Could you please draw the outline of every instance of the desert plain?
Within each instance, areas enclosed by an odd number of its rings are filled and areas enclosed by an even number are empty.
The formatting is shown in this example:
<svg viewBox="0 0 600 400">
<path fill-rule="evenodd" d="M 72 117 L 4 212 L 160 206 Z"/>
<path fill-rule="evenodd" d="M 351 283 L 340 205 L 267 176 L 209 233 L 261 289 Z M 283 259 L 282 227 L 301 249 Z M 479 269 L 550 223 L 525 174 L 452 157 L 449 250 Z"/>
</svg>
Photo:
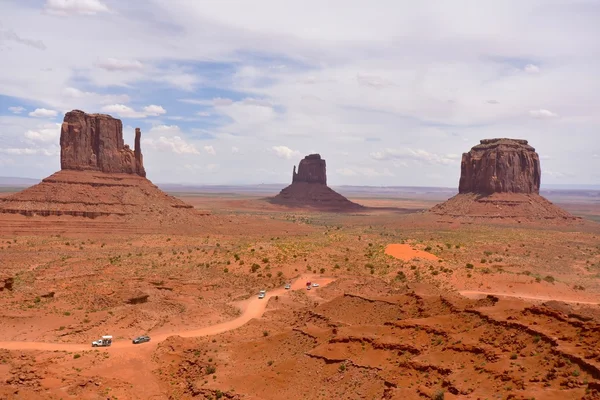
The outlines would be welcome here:
<svg viewBox="0 0 600 400">
<path fill-rule="evenodd" d="M 545 196 L 580 219 L 558 224 L 507 219 L 490 221 L 448 220 L 424 211 L 452 194 L 418 189 L 364 191 L 340 188 L 343 195 L 366 209 L 339 213 L 272 204 L 264 199 L 277 193 L 269 187 L 199 189 L 170 187 L 166 191 L 205 213 L 193 226 L 159 228 L 113 216 L 86 218 L 68 215 L 40 217 L 4 214 L 0 226 L 0 327 L 0 399 L 533 399 L 593 399 L 600 394 L 600 224 L 600 203 L 597 191 L 553 191 Z M 115 340 L 110 348 L 91 348 L 91 341 L 110 334 Z M 130 340 L 145 333 L 152 338 L 148 343 L 133 345 Z M 321 286 L 305 290 L 306 281 L 317 282 Z M 21 189 L 4 187 L 2 197 Z M 259 290 L 267 290 L 266 299 L 257 299 Z"/>
</svg>

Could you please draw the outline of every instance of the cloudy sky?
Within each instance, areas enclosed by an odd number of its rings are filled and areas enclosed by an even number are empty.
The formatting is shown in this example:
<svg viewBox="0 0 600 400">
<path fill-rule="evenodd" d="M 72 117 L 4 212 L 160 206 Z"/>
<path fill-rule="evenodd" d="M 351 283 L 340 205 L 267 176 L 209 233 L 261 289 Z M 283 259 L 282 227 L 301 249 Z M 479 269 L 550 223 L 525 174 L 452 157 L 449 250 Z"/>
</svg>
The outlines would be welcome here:
<svg viewBox="0 0 600 400">
<path fill-rule="evenodd" d="M 598 184 L 600 177 L 600 2 L 596 0 L 455 0 L 451 1 L 357 0 L 1 0 L 0 11 L 0 176 L 43 178 L 60 168 L 58 141 L 63 114 L 70 109 L 107 113 L 124 121 L 126 142 L 133 144 L 134 127 L 142 128 L 144 158 L 149 178 L 157 183 L 233 184 L 282 183 L 290 182 L 292 168 L 304 155 L 318 151 L 327 161 L 329 182 L 334 185 L 456 186 L 460 172 L 460 155 L 483 138 L 511 137 L 528 139 L 541 155 L 543 184 Z"/>
</svg>

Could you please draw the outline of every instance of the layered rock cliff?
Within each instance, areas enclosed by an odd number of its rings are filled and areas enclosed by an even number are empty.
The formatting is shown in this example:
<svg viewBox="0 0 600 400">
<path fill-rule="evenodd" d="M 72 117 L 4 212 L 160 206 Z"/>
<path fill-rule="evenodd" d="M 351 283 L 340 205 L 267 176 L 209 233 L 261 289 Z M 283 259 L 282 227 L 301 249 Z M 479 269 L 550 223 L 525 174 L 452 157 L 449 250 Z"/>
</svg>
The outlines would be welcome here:
<svg viewBox="0 0 600 400">
<path fill-rule="evenodd" d="M 144 168 L 140 142 L 141 134 L 140 130 L 136 127 L 135 149 L 131 150 L 129 146 L 124 143 L 121 121 L 105 114 L 88 114 L 79 110 L 74 110 L 66 113 L 61 129 L 60 143 L 61 149 L 61 170 L 93 170 L 110 173 L 121 173 L 134 174 L 145 177 L 146 173 Z"/>
<path fill-rule="evenodd" d="M 459 185 L 459 193 L 476 193 L 481 194 L 504 193 L 539 193 L 541 174 L 539 157 L 535 150 L 526 140 L 510 139 L 488 139 L 480 141 L 479 145 L 475 146 L 467 153 L 462 154 L 461 175 Z"/>
<path fill-rule="evenodd" d="M 429 213 L 443 218 L 456 219 L 479 219 L 514 222 L 532 221 L 557 222 L 577 220 L 573 216 L 539 195 L 541 172 L 539 157 L 535 150 L 526 140 L 512 139 L 483 139 L 467 153 L 463 153 L 459 185 L 459 194 L 446 201 L 430 209 Z"/>
<path fill-rule="evenodd" d="M 196 210 L 190 205 L 163 192 L 147 179 L 140 144 L 142 135 L 138 127 L 135 132 L 135 147 L 133 151 L 124 143 L 122 133 L 122 122 L 108 115 L 98 114 L 87 114 L 82 111 L 74 110 L 66 114 L 61 129 L 61 170 L 46 178 L 40 183 L 15 194 L 0 199 L 0 215 L 15 214 L 30 217 L 58 217 L 67 216 L 94 219 L 118 218 L 130 223 L 122 225 L 130 229 L 153 229 L 153 227 L 175 225 L 187 227 L 200 223 L 196 217 L 208 215 L 207 212 Z"/>
</svg>

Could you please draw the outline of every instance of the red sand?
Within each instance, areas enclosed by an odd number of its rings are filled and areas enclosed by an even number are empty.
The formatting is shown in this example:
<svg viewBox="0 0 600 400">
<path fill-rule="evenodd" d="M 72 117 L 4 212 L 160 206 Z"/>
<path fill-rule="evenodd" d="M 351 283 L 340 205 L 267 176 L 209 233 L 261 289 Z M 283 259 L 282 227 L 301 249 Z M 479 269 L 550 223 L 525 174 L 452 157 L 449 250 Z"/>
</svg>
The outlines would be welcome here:
<svg viewBox="0 0 600 400">
<path fill-rule="evenodd" d="M 389 255 L 402 260 L 407 261 L 412 260 L 410 259 L 418 258 L 435 261 L 439 258 L 430 253 L 423 251 L 415 249 L 410 245 L 406 244 L 389 244 L 385 250 L 385 254 Z"/>
</svg>

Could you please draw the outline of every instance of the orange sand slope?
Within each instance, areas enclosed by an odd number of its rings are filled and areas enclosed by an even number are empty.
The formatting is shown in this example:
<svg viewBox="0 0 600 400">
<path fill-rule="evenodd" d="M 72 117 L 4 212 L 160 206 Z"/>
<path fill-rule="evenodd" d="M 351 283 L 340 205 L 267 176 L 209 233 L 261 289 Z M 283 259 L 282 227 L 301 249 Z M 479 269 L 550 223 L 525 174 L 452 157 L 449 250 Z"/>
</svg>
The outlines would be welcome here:
<svg viewBox="0 0 600 400">
<path fill-rule="evenodd" d="M 407 261 L 415 258 L 419 258 L 433 261 L 438 260 L 438 257 L 430 253 L 423 251 L 414 249 L 411 245 L 405 244 L 389 244 L 385 250 L 385 254 L 389 255 L 402 260 Z"/>
</svg>

